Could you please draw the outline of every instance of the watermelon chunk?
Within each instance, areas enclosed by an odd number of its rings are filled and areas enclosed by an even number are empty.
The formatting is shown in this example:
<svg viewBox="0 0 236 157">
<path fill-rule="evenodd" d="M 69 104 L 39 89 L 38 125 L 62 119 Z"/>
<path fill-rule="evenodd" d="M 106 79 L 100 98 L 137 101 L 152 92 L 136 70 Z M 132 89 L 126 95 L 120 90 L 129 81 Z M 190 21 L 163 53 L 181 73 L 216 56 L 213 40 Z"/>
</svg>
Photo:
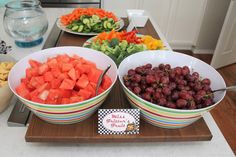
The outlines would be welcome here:
<svg viewBox="0 0 236 157">
<path fill-rule="evenodd" d="M 48 64 L 48 65 L 51 69 L 57 67 L 58 62 L 57 61 L 54 57 L 53 59 L 52 59 L 46 63 Z"/>
<path fill-rule="evenodd" d="M 97 84 L 98 81 L 101 74 L 102 74 L 102 70 L 100 70 L 92 68 L 88 74 L 88 77 L 89 81 Z"/>
<path fill-rule="evenodd" d="M 56 57 L 58 62 L 68 63 L 70 61 L 70 57 L 66 54 L 62 55 L 59 55 Z"/>
<path fill-rule="evenodd" d="M 76 83 L 76 88 L 77 86 L 80 90 L 82 87 L 82 89 L 86 87 L 87 87 L 87 86 L 89 83 L 88 77 L 84 74 L 83 74 Z"/>
<path fill-rule="evenodd" d="M 67 72 L 73 68 L 73 64 L 69 63 L 63 63 L 62 66 L 62 72 Z"/>
<path fill-rule="evenodd" d="M 90 83 L 86 86 L 85 90 L 89 91 L 90 93 L 91 91 L 91 97 L 94 97 L 95 95 L 95 88 L 93 88 L 93 87 Z"/>
<path fill-rule="evenodd" d="M 47 90 L 45 90 L 39 94 L 39 97 L 40 99 L 45 101 L 47 98 L 49 94 L 49 91 Z"/>
<path fill-rule="evenodd" d="M 62 97 L 62 92 L 61 94 L 60 90 L 56 89 L 50 89 L 47 97 L 47 100 L 54 100 L 56 104 L 57 99 L 63 98 Z"/>
<path fill-rule="evenodd" d="M 76 82 L 72 80 L 68 79 L 64 79 L 59 88 L 63 89 L 67 89 L 72 90 L 74 87 Z"/>
<path fill-rule="evenodd" d="M 35 76 L 36 76 L 40 75 L 38 73 L 38 69 L 36 68 L 27 68 L 26 71 L 26 76 L 27 78 L 31 78 Z"/>
<path fill-rule="evenodd" d="M 16 92 L 21 96 L 24 98 L 27 98 L 30 92 L 30 91 L 24 83 L 22 83 L 16 88 Z"/>
<path fill-rule="evenodd" d="M 41 63 L 35 60 L 31 59 L 30 58 L 29 63 L 32 68 L 36 68 L 40 66 L 41 64 Z"/>
<path fill-rule="evenodd" d="M 67 104 L 71 103 L 70 98 L 62 98 L 61 103 L 62 104 Z"/>
<path fill-rule="evenodd" d="M 103 88 L 99 87 L 98 90 L 98 94 L 100 94 L 104 92 L 105 90 Z"/>
<path fill-rule="evenodd" d="M 33 77 L 31 78 L 29 83 L 31 86 L 36 88 L 44 84 L 44 77 L 42 76 L 36 76 L 38 77 Z"/>
<path fill-rule="evenodd" d="M 79 90 L 78 95 L 84 98 L 85 100 L 90 98 L 92 94 L 90 91 L 84 89 L 80 89 L 82 90 Z"/>
<path fill-rule="evenodd" d="M 60 89 L 61 94 L 63 98 L 70 98 L 72 94 L 72 90 L 68 90 Z"/>
<path fill-rule="evenodd" d="M 45 63 L 46 64 L 41 64 L 43 65 L 39 66 L 38 71 L 39 75 L 42 75 L 48 71 L 49 69 L 48 65 Z"/>
<path fill-rule="evenodd" d="M 32 97 L 31 100 L 32 101 L 39 103 L 45 103 L 45 101 L 36 96 L 34 97 Z"/>
<path fill-rule="evenodd" d="M 56 89 L 60 87 L 62 80 L 60 79 L 54 79 L 49 83 L 51 84 L 51 88 L 54 89 Z"/>
<path fill-rule="evenodd" d="M 72 96 L 74 97 L 70 97 L 70 103 L 74 103 L 84 101 L 84 98 L 79 96 Z"/>
<path fill-rule="evenodd" d="M 44 80 L 47 82 L 49 82 L 53 80 L 54 78 L 53 74 L 51 73 L 53 72 L 46 72 L 44 75 Z"/>
<path fill-rule="evenodd" d="M 109 78 L 106 74 L 103 78 L 102 82 L 101 87 L 105 90 L 109 88 L 111 86 L 112 82 L 110 78 L 110 76 Z"/>
<path fill-rule="evenodd" d="M 78 78 L 78 74 L 74 68 L 72 68 L 68 73 L 69 77 L 73 80 L 76 81 Z"/>
<path fill-rule="evenodd" d="M 58 79 L 62 80 L 66 79 L 70 78 L 69 77 L 68 73 L 64 72 L 65 73 L 61 73 L 58 77 Z"/>
<path fill-rule="evenodd" d="M 51 71 L 53 75 L 55 78 L 59 77 L 59 76 L 61 73 L 60 69 L 58 68 L 60 67 L 55 67 L 51 69 Z"/>
</svg>

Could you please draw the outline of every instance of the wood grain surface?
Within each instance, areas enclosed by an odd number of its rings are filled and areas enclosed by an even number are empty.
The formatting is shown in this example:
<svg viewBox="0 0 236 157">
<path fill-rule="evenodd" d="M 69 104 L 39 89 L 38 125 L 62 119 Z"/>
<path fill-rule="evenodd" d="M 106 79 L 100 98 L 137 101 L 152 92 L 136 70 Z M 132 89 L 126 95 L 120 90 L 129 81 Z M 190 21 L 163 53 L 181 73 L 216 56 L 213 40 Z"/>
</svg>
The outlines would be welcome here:
<svg viewBox="0 0 236 157">
<path fill-rule="evenodd" d="M 98 118 L 97 113 L 88 119 L 82 122 L 74 124 L 68 125 L 60 125 L 50 124 L 40 119 L 34 115 L 33 116 L 30 122 L 25 138 L 27 142 L 70 142 L 87 143 L 110 142 L 148 142 L 171 141 L 192 141 L 211 140 L 212 135 L 204 120 L 202 118 L 196 122 L 189 126 L 181 129 L 164 129 L 156 127 L 141 120 L 140 125 L 140 134 L 136 135 L 99 135 L 97 130 L 98 126 Z M 103 102 L 102 108 L 131 108 L 123 92 L 119 82 L 117 81 L 108 97 L 104 103 Z M 62 32 L 60 35 L 56 45 L 59 46 L 81 46 L 89 37 L 75 35 Z M 145 27 L 141 29 L 141 28 L 138 29 L 139 33 L 146 34 L 150 34 L 156 38 L 160 38 L 159 37 L 152 25 L 150 21 L 148 21 Z M 126 24 L 127 27 L 127 20 L 125 20 Z"/>
</svg>

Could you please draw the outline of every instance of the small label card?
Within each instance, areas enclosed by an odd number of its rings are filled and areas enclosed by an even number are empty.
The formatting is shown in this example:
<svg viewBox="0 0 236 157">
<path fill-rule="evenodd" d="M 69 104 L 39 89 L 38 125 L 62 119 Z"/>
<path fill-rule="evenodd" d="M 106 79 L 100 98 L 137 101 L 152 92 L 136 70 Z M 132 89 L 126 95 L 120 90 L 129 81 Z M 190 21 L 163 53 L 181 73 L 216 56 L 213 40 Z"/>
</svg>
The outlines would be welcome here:
<svg viewBox="0 0 236 157">
<path fill-rule="evenodd" d="M 139 128 L 140 114 L 140 110 L 138 109 L 99 109 L 98 112 L 98 133 L 101 134 L 139 134 Z"/>
</svg>

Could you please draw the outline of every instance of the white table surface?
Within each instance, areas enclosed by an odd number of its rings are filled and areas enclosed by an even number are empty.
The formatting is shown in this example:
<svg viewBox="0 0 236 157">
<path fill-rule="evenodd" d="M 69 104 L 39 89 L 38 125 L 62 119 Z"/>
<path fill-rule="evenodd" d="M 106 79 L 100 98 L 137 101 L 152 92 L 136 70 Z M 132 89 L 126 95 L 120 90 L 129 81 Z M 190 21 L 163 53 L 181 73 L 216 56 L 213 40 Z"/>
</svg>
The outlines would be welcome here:
<svg viewBox="0 0 236 157">
<path fill-rule="evenodd" d="M 0 157 L 52 157 L 56 156 L 63 157 L 80 157 L 85 156 L 90 157 L 101 156 L 106 157 L 119 156 L 152 157 L 156 156 L 175 157 L 210 157 L 214 156 L 218 157 L 231 157 L 235 156 L 211 115 L 208 113 L 204 115 L 204 119 L 206 122 L 213 136 L 212 141 L 186 142 L 167 142 L 145 143 L 131 143 L 109 144 L 70 144 L 62 143 L 58 144 L 54 143 L 27 143 L 24 138 L 27 128 L 28 127 L 7 127 L 7 120 L 14 105 L 10 105 L 6 111 L 0 114 Z M 19 48 L 14 45 L 14 41 L 9 37 L 5 34 L 2 23 L 4 9 L 0 8 L 0 39 L 4 39 L 8 45 L 13 45 L 13 50 L 9 53 L 18 60 L 23 57 L 42 48 L 43 44 L 33 48 L 29 48 L 25 49 Z M 47 15 L 50 22 L 48 31 L 45 35 L 44 39 L 46 39 L 55 21 L 56 17 L 61 14 L 68 12 L 68 9 L 45 9 Z M 169 46 L 164 37 L 158 28 L 158 25 L 151 20 L 155 28 L 162 39 L 165 43 L 168 48 Z"/>
</svg>

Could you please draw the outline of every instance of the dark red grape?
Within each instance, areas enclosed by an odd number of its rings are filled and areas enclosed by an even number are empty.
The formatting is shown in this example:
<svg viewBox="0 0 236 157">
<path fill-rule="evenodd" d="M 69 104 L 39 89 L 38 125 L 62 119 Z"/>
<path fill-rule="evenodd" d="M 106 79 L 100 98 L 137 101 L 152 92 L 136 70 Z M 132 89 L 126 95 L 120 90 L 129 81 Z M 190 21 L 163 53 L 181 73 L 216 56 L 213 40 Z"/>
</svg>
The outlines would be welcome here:
<svg viewBox="0 0 236 157">
<path fill-rule="evenodd" d="M 154 75 L 156 73 L 154 71 L 150 69 L 146 69 L 145 72 L 146 75 Z"/>
<path fill-rule="evenodd" d="M 162 92 L 162 88 L 157 88 L 156 91 L 157 92 L 161 93 Z"/>
<path fill-rule="evenodd" d="M 177 108 L 176 104 L 175 104 L 172 102 L 167 102 L 166 107 L 176 109 Z"/>
<path fill-rule="evenodd" d="M 135 70 L 131 69 L 129 70 L 128 71 L 128 75 L 131 76 L 135 74 L 136 74 Z"/>
<path fill-rule="evenodd" d="M 142 98 L 148 101 L 152 100 L 151 99 L 151 98 L 150 94 L 146 93 L 143 93 L 142 96 Z"/>
<path fill-rule="evenodd" d="M 164 98 L 160 98 L 158 101 L 158 104 L 162 106 L 165 106 L 167 102 L 168 101 Z"/>
<path fill-rule="evenodd" d="M 134 90 L 134 93 L 138 95 L 139 93 L 140 95 L 141 89 L 140 87 L 134 87 L 133 92 Z"/>
<path fill-rule="evenodd" d="M 169 78 L 167 76 L 163 76 L 162 78 L 161 76 L 160 82 L 163 84 L 168 84 L 169 82 Z"/>
<path fill-rule="evenodd" d="M 164 64 L 160 64 L 159 67 L 160 70 L 162 70 L 166 67 L 165 66 Z"/>
<path fill-rule="evenodd" d="M 147 89 L 146 87 L 146 92 L 150 94 L 154 93 L 155 92 L 153 88 L 152 87 L 148 87 Z"/>
<path fill-rule="evenodd" d="M 135 82 L 139 83 L 140 82 L 142 77 L 140 76 L 142 75 L 136 74 L 135 74 L 133 79 L 134 79 Z"/>
<path fill-rule="evenodd" d="M 187 75 L 191 72 L 190 71 L 188 67 L 186 66 L 185 65 L 182 69 L 182 75 L 186 76 Z"/>
<path fill-rule="evenodd" d="M 139 74 L 143 74 L 144 73 L 144 69 L 141 67 L 137 67 L 136 69 L 135 67 L 135 72 Z"/>
<path fill-rule="evenodd" d="M 187 76 L 186 74 L 186 78 L 189 82 L 193 82 L 195 80 L 194 76 L 190 75 L 189 73 Z"/>
<path fill-rule="evenodd" d="M 162 89 L 162 93 L 166 96 L 171 95 L 171 89 L 169 87 L 165 87 Z"/>
<path fill-rule="evenodd" d="M 160 92 L 155 92 L 153 96 L 155 100 L 156 99 L 157 100 L 161 98 L 162 97 Z"/>
<path fill-rule="evenodd" d="M 203 88 L 202 89 L 206 91 L 211 91 L 211 89 L 209 85 L 203 85 Z"/>
<path fill-rule="evenodd" d="M 210 80 L 207 78 L 203 79 L 201 82 L 203 83 L 201 84 L 210 85 L 211 84 Z"/>
<path fill-rule="evenodd" d="M 152 64 L 149 63 L 145 65 L 145 68 L 150 69 L 152 68 Z"/>
<path fill-rule="evenodd" d="M 147 75 L 146 78 L 146 82 L 149 84 L 151 84 L 155 82 L 155 77 L 152 75 Z"/>
<path fill-rule="evenodd" d="M 145 84 L 141 84 L 140 87 L 142 90 L 143 91 L 145 91 L 147 87 L 147 85 Z"/>
<path fill-rule="evenodd" d="M 176 106 L 179 108 L 183 108 L 187 105 L 187 101 L 183 99 L 178 99 L 176 102 Z"/>
<path fill-rule="evenodd" d="M 177 89 L 181 91 L 182 89 L 183 91 L 185 87 L 183 86 L 185 85 L 177 85 Z"/>
<path fill-rule="evenodd" d="M 212 105 L 213 104 L 213 100 L 211 99 L 207 99 L 203 101 L 204 108 L 205 107 L 207 107 Z"/>
<path fill-rule="evenodd" d="M 195 96 L 196 92 L 192 90 L 189 90 L 188 93 L 193 96 L 194 94 Z"/>
<path fill-rule="evenodd" d="M 176 75 L 181 75 L 182 71 L 182 68 L 181 67 L 178 67 L 174 68 L 174 70 Z"/>
<path fill-rule="evenodd" d="M 204 90 L 199 90 L 197 93 L 197 95 L 201 95 L 202 97 L 206 95 L 206 91 Z"/>
<path fill-rule="evenodd" d="M 185 100 L 191 100 L 194 98 L 186 91 L 182 91 L 180 92 L 179 93 L 179 97 Z"/>
<path fill-rule="evenodd" d="M 188 86 L 186 86 L 185 85 L 184 90 L 188 91 L 192 89 Z"/>
<path fill-rule="evenodd" d="M 125 83 L 124 81 L 125 86 L 130 86 L 131 82 L 130 84 L 130 81 L 126 81 Z"/>
<path fill-rule="evenodd" d="M 192 76 L 196 79 L 194 80 L 199 79 L 199 73 L 197 72 L 193 72 L 192 75 Z"/>
<path fill-rule="evenodd" d="M 175 77 L 175 72 L 173 70 L 169 73 L 169 77 L 172 79 L 176 78 Z"/>
<path fill-rule="evenodd" d="M 166 71 L 170 70 L 171 68 L 170 64 L 166 64 L 164 68 Z"/>
<path fill-rule="evenodd" d="M 139 84 L 135 82 L 131 82 L 130 86 L 133 88 L 136 87 L 140 86 L 139 85 Z"/>
<path fill-rule="evenodd" d="M 171 90 L 175 89 L 177 86 L 175 82 L 170 82 L 169 86 Z"/>
<path fill-rule="evenodd" d="M 175 100 L 179 99 L 179 92 L 175 91 L 174 91 L 171 96 L 172 99 Z"/>
<path fill-rule="evenodd" d="M 195 95 L 194 98 L 195 102 L 199 104 L 200 103 L 201 103 L 203 96 L 199 95 Z"/>
<path fill-rule="evenodd" d="M 196 83 L 194 87 L 194 90 L 197 91 L 201 90 L 202 89 L 202 85 L 200 83 Z"/>
</svg>

